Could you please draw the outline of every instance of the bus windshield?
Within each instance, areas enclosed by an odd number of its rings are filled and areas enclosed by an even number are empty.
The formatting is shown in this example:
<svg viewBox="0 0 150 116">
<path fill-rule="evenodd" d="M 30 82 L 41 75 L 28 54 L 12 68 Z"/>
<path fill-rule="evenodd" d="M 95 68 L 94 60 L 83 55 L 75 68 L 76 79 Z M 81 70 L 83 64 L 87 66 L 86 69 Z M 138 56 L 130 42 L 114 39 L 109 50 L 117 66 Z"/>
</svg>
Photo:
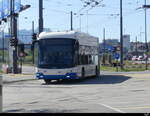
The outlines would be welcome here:
<svg viewBox="0 0 150 116">
<path fill-rule="evenodd" d="M 69 68 L 73 67 L 73 59 L 74 49 L 73 47 L 75 43 L 75 40 L 71 39 L 56 38 L 54 39 L 44 39 L 39 41 L 39 59 L 38 66 L 39 68 L 54 69 L 58 69 Z"/>
</svg>

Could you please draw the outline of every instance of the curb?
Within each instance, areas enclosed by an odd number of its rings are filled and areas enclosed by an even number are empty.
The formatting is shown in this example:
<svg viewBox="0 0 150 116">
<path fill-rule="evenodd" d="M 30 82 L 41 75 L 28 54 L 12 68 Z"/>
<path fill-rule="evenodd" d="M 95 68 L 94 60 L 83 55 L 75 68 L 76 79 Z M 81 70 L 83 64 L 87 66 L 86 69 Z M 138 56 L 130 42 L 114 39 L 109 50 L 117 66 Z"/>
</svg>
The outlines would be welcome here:
<svg viewBox="0 0 150 116">
<path fill-rule="evenodd" d="M 19 78 L 26 76 L 36 76 L 33 74 L 1 74 L 4 76 L 12 78 L 15 77 L 21 77 Z"/>
<path fill-rule="evenodd" d="M 25 80 L 21 80 L 11 81 L 3 81 L 3 84 L 10 84 L 20 82 L 33 81 L 38 79 L 23 79 Z"/>
</svg>

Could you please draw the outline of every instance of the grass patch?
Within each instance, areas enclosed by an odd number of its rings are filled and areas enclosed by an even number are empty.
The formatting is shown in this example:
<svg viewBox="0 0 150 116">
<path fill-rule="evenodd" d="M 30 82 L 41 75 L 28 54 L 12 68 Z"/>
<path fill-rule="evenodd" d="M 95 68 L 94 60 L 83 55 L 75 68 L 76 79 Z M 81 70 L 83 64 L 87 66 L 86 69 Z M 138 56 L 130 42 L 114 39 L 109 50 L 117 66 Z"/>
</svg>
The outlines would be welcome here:
<svg viewBox="0 0 150 116">
<path fill-rule="evenodd" d="M 101 65 L 100 70 L 103 71 L 118 72 L 116 71 L 121 72 L 131 72 L 135 71 L 139 72 L 142 71 L 146 71 L 145 65 L 127 65 L 129 66 L 124 66 L 124 68 L 122 71 L 120 67 L 118 67 L 118 70 L 116 67 L 106 66 L 102 66 Z M 148 67 L 148 70 L 150 70 L 150 67 Z"/>
<path fill-rule="evenodd" d="M 36 65 L 30 63 L 26 64 L 28 63 L 23 63 L 23 66 L 34 66 Z"/>
<path fill-rule="evenodd" d="M 3 73 L 2 68 L 2 64 L 0 62 L 0 74 L 2 74 Z"/>
<path fill-rule="evenodd" d="M 101 66 L 100 69 L 102 71 L 106 71 L 115 72 L 117 69 L 115 67 L 105 66 Z"/>
</svg>

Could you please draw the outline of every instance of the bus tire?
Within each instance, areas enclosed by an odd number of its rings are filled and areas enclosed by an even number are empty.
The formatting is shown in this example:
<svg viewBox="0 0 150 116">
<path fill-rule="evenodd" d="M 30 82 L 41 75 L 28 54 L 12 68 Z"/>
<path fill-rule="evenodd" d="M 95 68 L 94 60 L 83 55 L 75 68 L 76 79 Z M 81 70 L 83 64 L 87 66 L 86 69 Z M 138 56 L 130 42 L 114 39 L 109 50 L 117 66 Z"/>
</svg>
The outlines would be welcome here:
<svg viewBox="0 0 150 116">
<path fill-rule="evenodd" d="M 48 79 L 44 79 L 44 80 L 46 84 L 50 84 L 51 82 L 52 81 Z"/>
<path fill-rule="evenodd" d="M 81 78 L 85 78 L 85 70 L 86 69 L 82 68 L 82 73 Z"/>
</svg>

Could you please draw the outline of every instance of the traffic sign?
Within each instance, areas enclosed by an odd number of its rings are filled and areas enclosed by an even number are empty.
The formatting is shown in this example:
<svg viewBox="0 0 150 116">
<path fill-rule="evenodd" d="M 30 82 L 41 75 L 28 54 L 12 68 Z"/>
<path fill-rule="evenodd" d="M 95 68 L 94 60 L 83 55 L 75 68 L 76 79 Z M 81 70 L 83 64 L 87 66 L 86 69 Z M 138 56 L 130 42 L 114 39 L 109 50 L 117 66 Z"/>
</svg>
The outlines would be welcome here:
<svg viewBox="0 0 150 116">
<path fill-rule="evenodd" d="M 5 38 L 11 38 L 11 35 L 5 35 Z"/>
<path fill-rule="evenodd" d="M 120 54 L 116 53 L 115 52 L 114 57 L 115 59 L 119 59 L 120 58 Z"/>
<path fill-rule="evenodd" d="M 3 16 L 1 17 L 6 18 L 10 15 L 10 0 L 2 0 L 2 14 Z"/>
<path fill-rule="evenodd" d="M 0 3 L 0 20 L 7 18 L 9 15 L 10 17 L 10 11 L 11 13 L 10 6 L 10 0 L 1 0 Z M 14 0 L 15 4 L 14 2 L 15 5 L 14 10 L 15 13 L 19 13 L 21 9 L 21 0 Z"/>
<path fill-rule="evenodd" d="M 15 0 L 15 13 L 16 13 L 20 12 L 21 8 L 21 0 Z"/>
<path fill-rule="evenodd" d="M 0 1 L 0 19 L 1 21 L 3 19 L 2 10 L 3 12 L 2 7 L 2 3 Z"/>
</svg>

